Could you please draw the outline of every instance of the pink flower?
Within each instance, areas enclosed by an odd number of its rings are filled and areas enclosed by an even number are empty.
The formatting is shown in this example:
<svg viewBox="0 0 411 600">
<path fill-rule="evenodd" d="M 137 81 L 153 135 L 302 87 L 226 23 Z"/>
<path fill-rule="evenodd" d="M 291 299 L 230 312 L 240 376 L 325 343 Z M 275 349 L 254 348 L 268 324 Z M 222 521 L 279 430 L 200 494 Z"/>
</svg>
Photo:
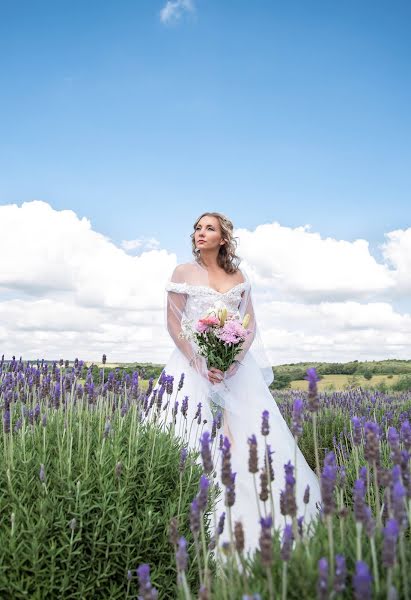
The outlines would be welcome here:
<svg viewBox="0 0 411 600">
<path fill-rule="evenodd" d="M 222 329 L 218 335 L 219 339 L 227 343 L 232 343 L 236 344 L 246 338 L 248 331 L 244 329 L 240 322 L 235 319 L 229 320 L 231 321 L 226 321 Z"/>
<path fill-rule="evenodd" d="M 209 328 L 212 327 L 219 325 L 219 319 L 213 316 L 209 316 L 203 318 L 199 320 L 196 326 L 196 330 L 201 333 L 207 332 Z"/>
</svg>

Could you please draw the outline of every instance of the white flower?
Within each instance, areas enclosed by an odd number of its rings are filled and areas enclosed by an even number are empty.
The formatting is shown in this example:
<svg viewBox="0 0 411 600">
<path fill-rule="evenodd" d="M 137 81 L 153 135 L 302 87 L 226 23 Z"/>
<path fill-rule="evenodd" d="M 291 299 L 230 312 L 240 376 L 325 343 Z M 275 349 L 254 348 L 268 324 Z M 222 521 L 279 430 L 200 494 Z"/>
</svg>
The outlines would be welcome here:
<svg viewBox="0 0 411 600">
<path fill-rule="evenodd" d="M 207 316 L 212 315 L 216 316 L 218 315 L 218 311 L 224 308 L 227 308 L 224 302 L 220 300 L 219 300 L 215 302 L 213 306 L 206 311 L 206 314 Z"/>
</svg>

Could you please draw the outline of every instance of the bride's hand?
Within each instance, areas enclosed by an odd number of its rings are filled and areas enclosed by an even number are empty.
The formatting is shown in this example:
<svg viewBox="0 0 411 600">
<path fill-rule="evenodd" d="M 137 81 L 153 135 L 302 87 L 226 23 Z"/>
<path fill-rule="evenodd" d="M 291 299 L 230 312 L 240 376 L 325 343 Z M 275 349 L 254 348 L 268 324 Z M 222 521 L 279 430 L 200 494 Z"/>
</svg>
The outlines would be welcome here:
<svg viewBox="0 0 411 600">
<path fill-rule="evenodd" d="M 240 368 L 240 363 L 238 362 L 234 362 L 228 369 L 226 372 L 226 378 L 232 377 L 233 376 L 237 373 L 239 366 Z"/>
<path fill-rule="evenodd" d="M 208 371 L 208 376 L 209 380 L 213 385 L 222 381 L 224 377 L 224 373 L 220 369 L 213 367 L 211 367 Z"/>
</svg>

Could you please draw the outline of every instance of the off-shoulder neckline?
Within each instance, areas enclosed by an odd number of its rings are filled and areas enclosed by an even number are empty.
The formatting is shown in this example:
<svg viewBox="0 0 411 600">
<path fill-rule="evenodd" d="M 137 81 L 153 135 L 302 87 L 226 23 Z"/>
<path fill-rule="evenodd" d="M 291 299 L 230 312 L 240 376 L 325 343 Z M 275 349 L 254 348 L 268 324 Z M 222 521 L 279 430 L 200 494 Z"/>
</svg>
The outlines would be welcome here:
<svg viewBox="0 0 411 600">
<path fill-rule="evenodd" d="M 217 294 L 221 295 L 225 295 L 237 288 L 244 285 L 246 285 L 249 283 L 246 281 L 237 284 L 228 290 L 224 291 L 226 292 L 221 292 L 209 286 L 203 285 L 193 285 L 190 287 L 194 287 L 203 288 L 209 290 Z M 171 284 L 178 285 L 188 286 L 191 285 L 185 282 L 181 283 L 174 282 L 170 282 Z"/>
<path fill-rule="evenodd" d="M 236 288 L 243 285 L 247 283 L 246 281 L 242 282 L 239 282 L 241 283 L 237 284 L 228 290 L 224 292 L 221 292 L 209 286 L 203 286 L 219 294 L 224 295 L 230 292 Z"/>
</svg>

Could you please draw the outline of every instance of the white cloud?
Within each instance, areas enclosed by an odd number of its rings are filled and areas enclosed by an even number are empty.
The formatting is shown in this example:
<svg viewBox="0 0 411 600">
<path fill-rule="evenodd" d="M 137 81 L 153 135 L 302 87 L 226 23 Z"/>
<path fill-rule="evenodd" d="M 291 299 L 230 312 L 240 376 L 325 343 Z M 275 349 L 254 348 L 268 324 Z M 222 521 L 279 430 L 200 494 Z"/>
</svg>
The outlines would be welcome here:
<svg viewBox="0 0 411 600">
<path fill-rule="evenodd" d="M 71 210 L 56 211 L 45 202 L 35 201 L 17 205 L 0 206 L 0 313 L 0 353 L 21 355 L 26 358 L 57 357 L 98 360 L 104 351 L 111 361 L 146 361 L 165 362 L 174 346 L 165 328 L 164 309 L 165 298 L 164 285 L 177 263 L 176 254 L 159 247 L 161 243 L 152 238 L 139 237 L 123 241 L 120 247 L 93 229 L 88 219 L 79 217 Z M 239 229 L 234 232 L 240 241 L 238 253 L 252 282 L 255 305 L 262 336 L 273 364 L 303 360 L 342 360 L 410 357 L 411 349 L 411 311 L 394 309 L 393 299 L 409 294 L 411 275 L 411 228 L 387 233 L 380 262 L 373 257 L 365 240 L 348 241 L 323 238 L 306 227 L 290 228 L 272 223 L 261 225 L 254 230 Z M 137 251 L 136 257 L 127 253 Z"/>
<path fill-rule="evenodd" d="M 121 247 L 127 252 L 131 252 L 138 249 L 150 250 L 154 249 L 158 249 L 160 246 L 160 242 L 154 238 L 150 238 L 146 240 L 145 239 L 123 240 L 121 243 Z"/>
<path fill-rule="evenodd" d="M 333 300 L 347 299 L 353 297 L 370 297 L 377 293 L 388 291 L 396 285 L 394 276 L 385 264 L 379 264 L 370 253 L 368 241 L 359 239 L 352 242 L 322 237 L 317 233 L 310 232 L 307 227 L 288 228 L 276 223 L 259 225 L 255 231 L 240 229 L 235 233 L 240 239 L 239 254 L 255 273 L 256 284 L 275 289 L 277 294 L 289 299 L 298 299 L 302 298 L 306 301 L 316 301 L 327 298 Z"/>
<path fill-rule="evenodd" d="M 194 4 L 192 0 L 167 0 L 166 4 L 163 7 L 160 12 L 160 19 L 162 23 L 167 24 L 175 23 L 180 20 L 185 13 L 194 12 Z"/>
</svg>

